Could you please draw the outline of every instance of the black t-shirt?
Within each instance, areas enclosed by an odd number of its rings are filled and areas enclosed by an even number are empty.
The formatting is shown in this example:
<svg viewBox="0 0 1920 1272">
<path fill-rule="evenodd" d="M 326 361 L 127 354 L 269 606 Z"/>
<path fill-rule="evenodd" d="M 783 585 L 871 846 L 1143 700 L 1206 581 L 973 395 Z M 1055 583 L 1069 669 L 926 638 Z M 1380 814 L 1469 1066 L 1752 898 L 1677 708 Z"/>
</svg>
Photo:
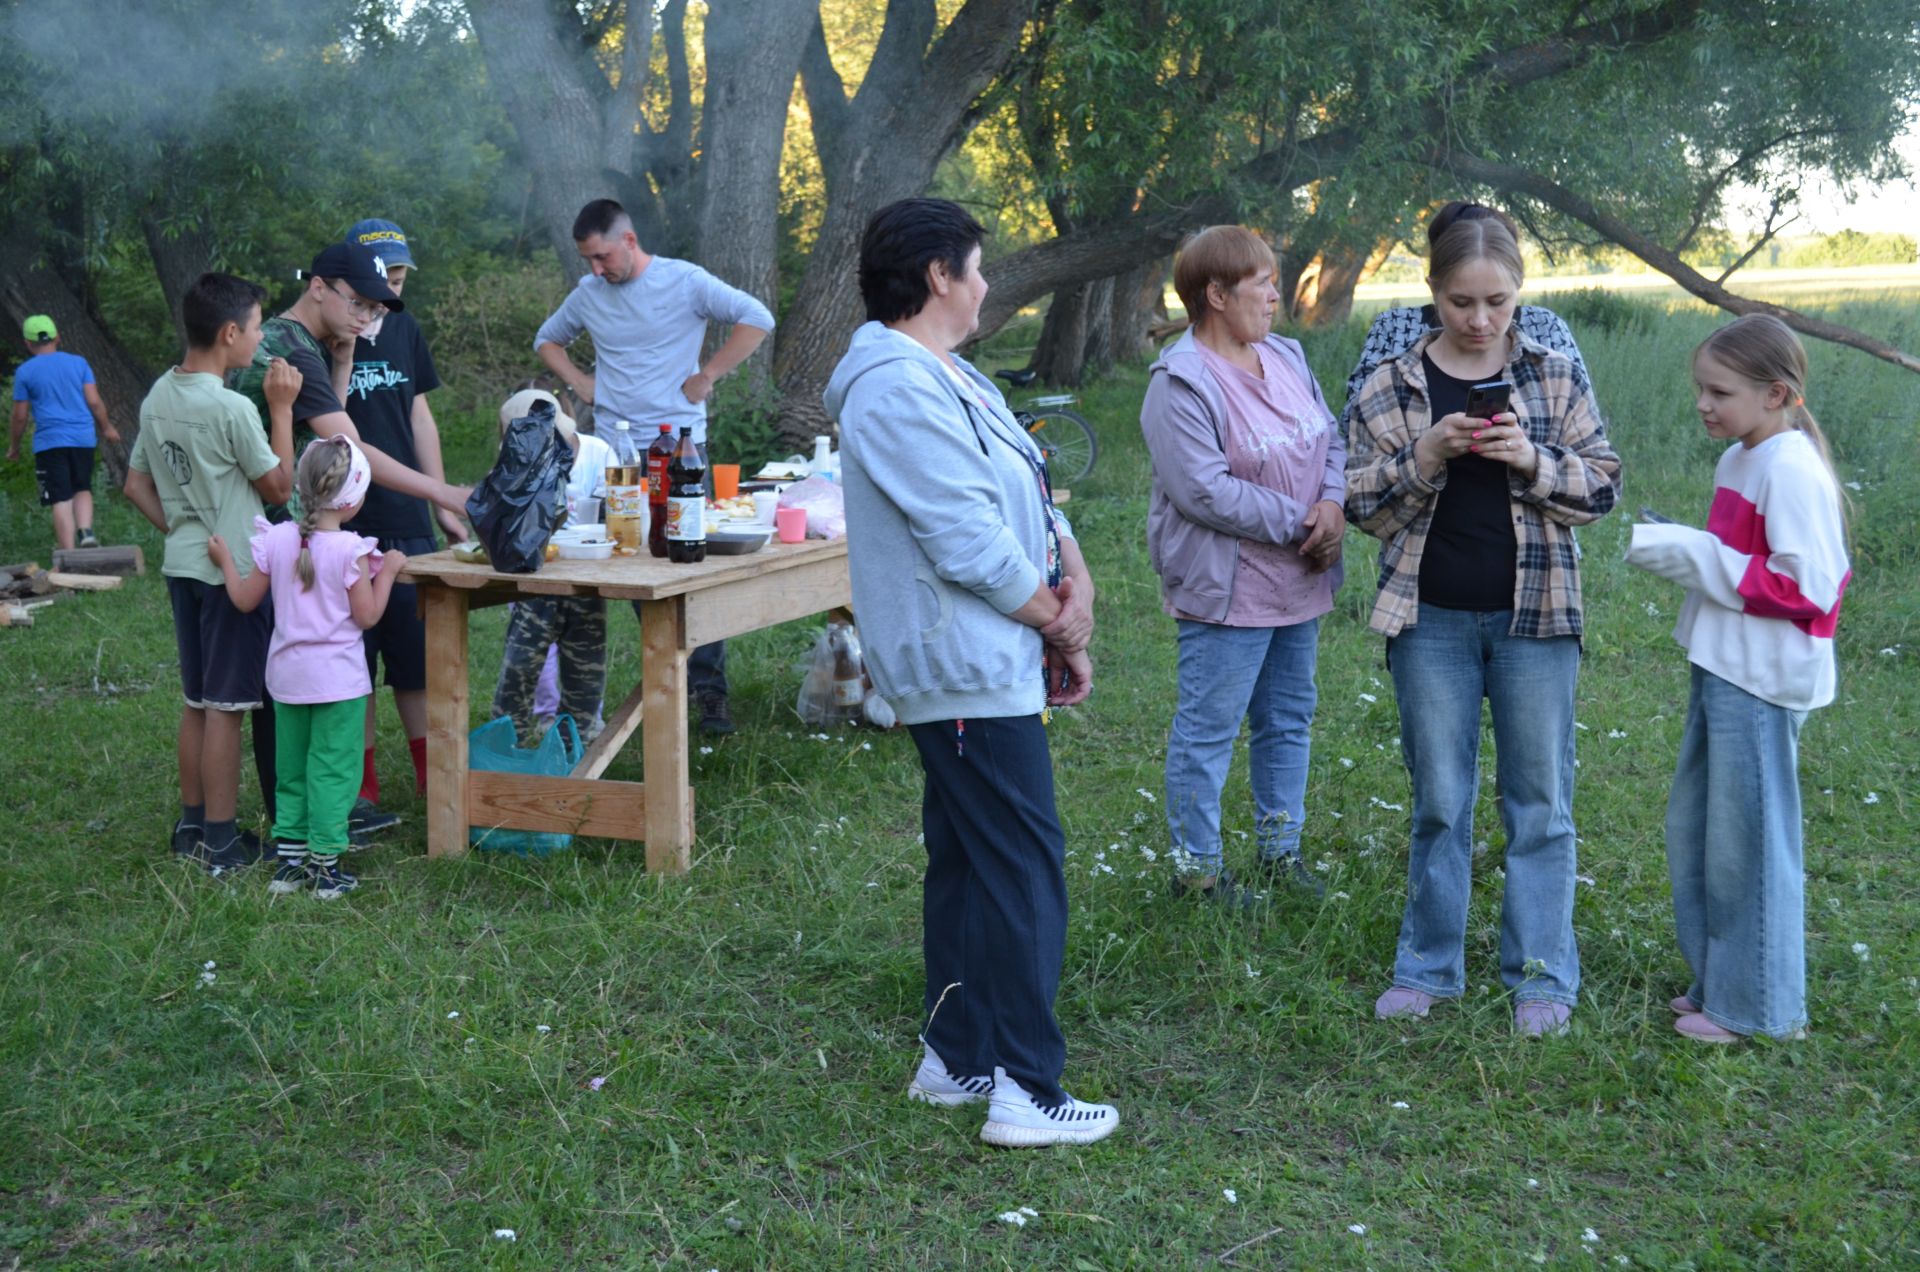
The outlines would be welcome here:
<svg viewBox="0 0 1920 1272">
<path fill-rule="evenodd" d="M 292 438 L 295 462 L 314 436 L 309 420 L 344 409 L 332 390 L 332 355 L 308 329 L 289 314 L 280 314 L 262 323 L 262 338 L 251 363 L 228 374 L 228 386 L 255 402 L 263 427 L 271 434 L 270 410 L 264 395 L 264 379 L 273 357 L 282 358 L 302 375 L 302 384 L 292 408 L 293 424 Z M 266 516 L 273 521 L 287 520 L 292 514 L 291 504 L 267 505 Z"/>
<path fill-rule="evenodd" d="M 363 440 L 412 470 L 420 470 L 410 414 L 416 397 L 441 386 L 419 323 L 406 312 L 387 313 L 376 340 L 358 339 L 355 345 L 355 359 L 345 408 Z M 433 515 L 427 501 L 376 485 L 370 487 L 362 511 L 344 528 L 377 538 L 432 538 Z"/>
<path fill-rule="evenodd" d="M 1504 611 L 1513 608 L 1516 583 L 1517 542 L 1509 502 L 1509 466 L 1469 453 L 1448 462 L 1446 483 L 1439 495 L 1422 557 L 1419 578 L 1419 601 L 1443 608 L 1480 612 Z M 1423 353 L 1432 420 L 1463 410 L 1472 381 L 1449 376 Z"/>
</svg>

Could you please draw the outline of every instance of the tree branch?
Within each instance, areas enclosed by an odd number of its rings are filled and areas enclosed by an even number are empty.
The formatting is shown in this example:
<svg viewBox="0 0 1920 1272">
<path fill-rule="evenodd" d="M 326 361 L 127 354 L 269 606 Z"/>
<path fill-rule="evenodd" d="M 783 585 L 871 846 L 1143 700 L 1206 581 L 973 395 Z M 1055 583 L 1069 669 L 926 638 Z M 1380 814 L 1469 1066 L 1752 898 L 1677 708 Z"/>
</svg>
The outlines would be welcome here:
<svg viewBox="0 0 1920 1272">
<path fill-rule="evenodd" d="M 1769 302 L 1738 296 L 1691 268 L 1676 254 L 1646 234 L 1598 208 L 1547 177 L 1512 166 L 1458 152 L 1431 155 L 1431 165 L 1460 177 L 1534 199 L 1586 224 L 1670 278 L 1690 294 L 1734 314 L 1770 313 L 1804 334 L 1853 348 L 1920 374 L 1920 358 L 1861 332 Z"/>
<path fill-rule="evenodd" d="M 1672 0 L 1660 6 L 1640 13 L 1625 21 L 1599 20 L 1552 37 L 1483 55 L 1466 71 L 1467 79 L 1490 79 L 1512 88 L 1557 75 L 1576 67 L 1597 52 L 1653 43 L 1687 27 L 1700 15 L 1703 0 Z"/>
<path fill-rule="evenodd" d="M 837 167 L 834 156 L 846 138 L 851 110 L 842 79 L 833 63 L 821 20 L 816 14 L 805 43 L 801 59 L 801 79 L 817 153 L 829 182 Z"/>
<path fill-rule="evenodd" d="M 1784 210 L 1784 201 L 1782 196 L 1776 194 L 1772 199 L 1762 234 L 1744 254 L 1726 268 L 1714 281 L 1716 285 L 1723 285 L 1730 277 L 1747 263 L 1787 225 L 1798 219 L 1797 213 L 1776 224 L 1780 212 Z"/>
</svg>

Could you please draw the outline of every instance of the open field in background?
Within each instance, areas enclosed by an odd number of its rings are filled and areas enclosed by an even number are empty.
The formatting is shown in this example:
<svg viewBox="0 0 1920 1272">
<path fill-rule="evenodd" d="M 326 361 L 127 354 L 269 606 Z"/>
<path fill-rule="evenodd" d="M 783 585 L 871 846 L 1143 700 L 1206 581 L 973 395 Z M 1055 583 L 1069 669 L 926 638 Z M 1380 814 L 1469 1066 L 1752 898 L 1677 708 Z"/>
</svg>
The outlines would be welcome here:
<svg viewBox="0 0 1920 1272">
<path fill-rule="evenodd" d="M 1853 299 L 1868 300 L 1875 294 L 1905 293 L 1920 287 L 1920 264 L 1794 269 L 1749 269 L 1738 272 L 1724 284 L 1737 295 L 1796 306 L 1810 302 L 1817 305 L 1843 295 Z M 1583 275 L 1529 277 L 1522 290 L 1527 303 L 1548 303 L 1544 298 L 1560 293 L 1593 289 L 1630 294 L 1659 303 L 1691 300 L 1690 295 L 1665 275 L 1651 271 L 1640 273 L 1610 273 Z M 1417 284 L 1367 283 L 1355 288 L 1357 306 L 1425 303 L 1430 298 L 1425 288 Z M 1711 278 L 1718 271 L 1706 271 Z"/>
<path fill-rule="evenodd" d="M 1350 534 L 1348 587 L 1324 629 L 1307 847 L 1331 888 L 1327 903 L 1238 922 L 1168 898 L 1159 790 L 1175 653 L 1141 538 L 1148 472 L 1136 420 L 1145 369 L 1131 368 L 1084 395 L 1105 449 L 1070 508 L 1099 585 L 1096 696 L 1053 729 L 1074 910 L 1060 1004 L 1074 1092 L 1120 1104 L 1121 1131 L 1094 1149 L 1002 1154 L 976 1142 L 980 1112 L 906 1105 L 919 1010 L 917 766 L 905 735 L 809 734 L 790 712 L 811 624 L 793 624 L 734 644 L 739 735 L 693 758 L 702 832 L 690 877 L 648 879 L 638 844 L 592 841 L 544 863 L 494 857 L 426 863 L 419 803 L 401 789 L 405 825 L 357 859 L 364 887 L 340 904 L 268 898 L 263 875 L 223 886 L 167 859 L 177 687 L 163 584 L 156 572 L 102 596 L 62 599 L 29 631 L 0 631 L 0 734 L 12 810 L 0 854 L 0 1267 L 1173 1268 L 1230 1257 L 1236 1267 L 1900 1267 L 1920 1263 L 1920 935 L 1920 780 L 1920 380 L 1851 351 L 1816 345 L 1809 402 L 1826 423 L 1856 503 L 1857 574 L 1841 627 L 1842 697 L 1804 731 L 1811 1037 L 1705 1053 L 1676 1039 L 1663 1004 L 1685 984 L 1672 941 L 1660 826 L 1687 675 L 1668 633 L 1679 593 L 1622 565 L 1626 512 L 1582 532 L 1590 634 L 1580 691 L 1583 1003 L 1568 1039 L 1515 1041 L 1494 972 L 1502 841 L 1486 801 L 1469 942 L 1470 997 L 1417 1028 L 1373 1023 L 1403 900 L 1407 789 L 1379 641 L 1364 632 L 1375 550 Z M 1687 354 L 1717 319 L 1697 308 L 1615 298 L 1569 305 L 1627 471 L 1626 506 L 1701 518 L 1717 449 L 1691 415 Z M 0 486 L 0 556 L 45 558 L 45 522 L 18 468 Z M 1911 348 L 1920 343 L 1910 295 L 1836 298 L 1834 316 Z M 1363 325 L 1312 336 L 1313 365 L 1336 402 Z M 486 701 L 505 615 L 477 618 L 474 691 Z M 1225 803 L 1231 855 L 1252 850 L 1243 767 Z M 159 543 L 114 499 L 98 519 L 109 542 Z M 616 608 L 614 684 L 635 673 L 636 625 Z M 383 706 L 384 778 L 399 785 L 409 770 L 390 706 Z M 455 475 L 476 476 L 488 460 L 470 439 L 449 458 Z"/>
</svg>

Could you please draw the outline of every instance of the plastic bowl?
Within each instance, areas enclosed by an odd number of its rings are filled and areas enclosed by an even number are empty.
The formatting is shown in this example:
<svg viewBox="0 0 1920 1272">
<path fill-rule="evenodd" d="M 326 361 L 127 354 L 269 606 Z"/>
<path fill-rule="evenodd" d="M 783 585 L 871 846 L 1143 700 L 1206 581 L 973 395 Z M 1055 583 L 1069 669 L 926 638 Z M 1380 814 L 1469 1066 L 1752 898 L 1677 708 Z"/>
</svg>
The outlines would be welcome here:
<svg viewBox="0 0 1920 1272">
<path fill-rule="evenodd" d="M 613 542 L 604 538 L 590 542 L 557 540 L 557 554 L 560 559 L 573 560 L 605 560 L 611 557 L 614 546 Z"/>
<path fill-rule="evenodd" d="M 707 548 L 710 553 L 721 555 L 735 555 L 752 553 L 765 546 L 772 534 L 772 527 L 751 523 L 731 522 L 723 529 L 712 529 L 707 532 Z"/>
</svg>

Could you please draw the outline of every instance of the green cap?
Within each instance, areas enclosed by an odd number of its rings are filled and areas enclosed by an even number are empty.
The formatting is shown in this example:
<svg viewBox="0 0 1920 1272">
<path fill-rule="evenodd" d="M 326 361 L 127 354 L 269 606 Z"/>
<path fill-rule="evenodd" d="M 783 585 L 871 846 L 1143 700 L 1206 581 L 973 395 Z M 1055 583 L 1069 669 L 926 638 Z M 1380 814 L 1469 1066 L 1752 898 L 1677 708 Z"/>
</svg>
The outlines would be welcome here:
<svg viewBox="0 0 1920 1272">
<path fill-rule="evenodd" d="M 34 315 L 27 318 L 23 324 L 22 331 L 26 340 L 31 343 L 42 343 L 55 339 L 58 333 L 53 320 L 47 315 Z"/>
</svg>

